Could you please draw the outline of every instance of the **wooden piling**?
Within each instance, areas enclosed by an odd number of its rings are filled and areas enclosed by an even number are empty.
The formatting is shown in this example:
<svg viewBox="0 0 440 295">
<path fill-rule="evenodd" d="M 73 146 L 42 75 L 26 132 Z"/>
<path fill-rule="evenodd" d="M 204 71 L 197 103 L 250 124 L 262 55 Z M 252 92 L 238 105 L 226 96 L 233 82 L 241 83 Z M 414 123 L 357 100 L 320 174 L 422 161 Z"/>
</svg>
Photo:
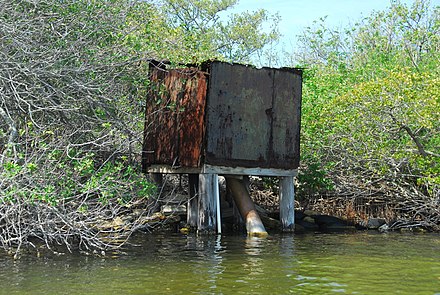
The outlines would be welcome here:
<svg viewBox="0 0 440 295">
<path fill-rule="evenodd" d="M 189 197 L 187 205 L 187 224 L 192 227 L 194 227 L 194 228 L 198 226 L 198 214 L 199 192 L 199 175 L 197 174 L 188 174 L 189 192 Z"/>
<path fill-rule="evenodd" d="M 216 180 L 217 178 L 215 174 L 199 174 L 199 189 L 198 212 L 198 231 L 203 232 L 212 232 L 216 231 L 217 227 L 217 203 L 216 198 L 219 197 L 215 194 L 219 191 L 215 189 L 214 185 L 218 185 Z"/>
<path fill-rule="evenodd" d="M 294 231 L 295 226 L 294 205 L 294 176 L 286 176 L 284 177 L 280 177 L 280 185 L 279 183 L 280 188 L 279 192 L 280 196 L 280 218 L 282 225 L 283 231 L 290 232 Z"/>
</svg>

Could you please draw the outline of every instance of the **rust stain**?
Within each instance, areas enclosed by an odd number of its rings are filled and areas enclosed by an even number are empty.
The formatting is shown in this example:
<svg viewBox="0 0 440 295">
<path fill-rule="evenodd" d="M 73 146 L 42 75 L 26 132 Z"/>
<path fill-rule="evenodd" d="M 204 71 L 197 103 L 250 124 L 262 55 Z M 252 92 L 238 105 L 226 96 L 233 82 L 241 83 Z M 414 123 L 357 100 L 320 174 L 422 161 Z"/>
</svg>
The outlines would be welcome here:
<svg viewBox="0 0 440 295">
<path fill-rule="evenodd" d="M 143 156 L 143 167 L 155 164 L 163 164 L 188 167 L 198 167 L 201 159 L 204 130 L 204 114 L 206 99 L 207 80 L 206 73 L 194 68 L 175 69 L 169 70 L 152 67 L 150 74 L 150 92 L 147 98 L 144 135 Z"/>
<path fill-rule="evenodd" d="M 204 113 L 206 100 L 207 80 L 205 74 L 201 72 L 196 72 L 192 79 L 187 80 L 184 95 L 180 102 L 179 121 L 178 130 L 179 128 L 179 137 L 180 141 L 179 146 L 179 155 L 180 165 L 187 167 L 195 167 L 199 166 L 202 153 L 202 149 L 204 130 Z"/>
<path fill-rule="evenodd" d="M 276 69 L 268 68 L 258 69 L 248 66 L 218 62 L 212 62 L 207 65 L 204 71 L 194 67 L 187 67 L 180 69 L 170 69 L 151 67 L 150 74 L 151 88 L 147 98 L 146 107 L 143 153 L 143 167 L 155 164 L 162 164 L 186 167 L 199 167 L 203 164 L 208 164 L 235 167 L 251 167 L 293 169 L 299 166 L 299 141 L 301 106 L 301 71 L 297 69 Z"/>
<path fill-rule="evenodd" d="M 293 169 L 298 167 L 299 159 L 299 125 L 292 118 L 299 117 L 300 100 L 296 99 L 297 84 L 301 82 L 301 71 L 295 70 L 265 68 L 259 69 L 244 65 L 217 62 L 211 64 L 208 97 L 206 141 L 206 163 L 214 165 L 230 166 Z"/>
</svg>

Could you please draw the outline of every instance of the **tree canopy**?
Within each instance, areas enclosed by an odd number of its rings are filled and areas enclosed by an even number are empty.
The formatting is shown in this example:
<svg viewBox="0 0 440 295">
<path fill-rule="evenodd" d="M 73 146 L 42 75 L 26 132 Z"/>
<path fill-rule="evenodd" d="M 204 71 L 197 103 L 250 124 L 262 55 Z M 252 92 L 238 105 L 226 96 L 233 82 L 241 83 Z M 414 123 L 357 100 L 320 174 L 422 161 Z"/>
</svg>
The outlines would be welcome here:
<svg viewBox="0 0 440 295">
<path fill-rule="evenodd" d="M 148 61 L 152 59 L 167 60 L 172 63 L 196 63 L 213 58 L 246 62 L 269 43 L 278 40 L 277 18 L 262 10 L 223 17 L 219 15 L 237 2 L 228 0 L 178 1 L 174 0 L 154 1 L 110 0 L 0 0 L 0 130 L 0 242 L 5 248 L 30 243 L 29 237 L 37 238 L 49 245 L 54 242 L 70 246 L 76 240 L 82 248 L 95 247 L 99 248 L 118 247 L 124 240 L 140 225 L 137 217 L 124 230 L 118 229 L 108 231 L 96 229 L 97 224 L 106 220 L 113 220 L 122 213 L 140 206 L 146 214 L 155 206 L 154 200 L 146 201 L 155 194 L 154 187 L 140 171 L 140 158 L 146 95 L 148 88 Z M 111 234 L 106 240 L 96 234 L 97 230 Z M 269 22 L 273 29 L 267 33 L 260 28 Z M 34 220 L 44 220 L 40 225 Z"/>
<path fill-rule="evenodd" d="M 336 30 L 326 25 L 325 18 L 315 22 L 314 26 L 306 28 L 300 39 L 300 46 L 295 58 L 306 68 L 304 80 L 302 142 L 303 163 L 314 169 L 305 170 L 303 179 L 314 175 L 326 175 L 315 180 L 315 194 L 330 193 L 364 196 L 393 196 L 393 198 L 436 199 L 440 193 L 440 94 L 439 90 L 440 34 L 440 8 L 432 5 L 429 1 L 417 0 L 410 7 L 393 0 L 388 10 L 375 12 L 351 27 Z"/>
<path fill-rule="evenodd" d="M 151 202 L 146 202 L 154 193 L 154 186 L 140 173 L 139 162 L 146 92 L 149 88 L 148 60 L 166 60 L 174 64 L 189 63 L 195 64 L 211 59 L 248 63 L 263 55 L 281 37 L 278 28 L 279 17 L 264 10 L 239 13 L 228 13 L 238 0 L 159 0 L 155 1 L 111 0 L 0 0 L 0 170 L 0 243 L 5 247 L 29 243 L 29 237 L 33 236 L 49 244 L 55 241 L 69 246 L 75 238 L 82 247 L 112 248 L 112 244 L 99 238 L 93 226 L 100 220 L 112 220 L 121 213 L 139 206 L 148 211 Z M 323 17 L 300 36 L 297 53 L 288 57 L 304 69 L 302 145 L 302 164 L 299 179 L 299 192 L 302 197 L 333 194 L 357 196 L 385 195 L 405 198 L 405 210 L 432 227 L 440 222 L 437 214 L 423 214 L 414 209 L 421 199 L 426 204 L 438 200 L 440 192 L 440 79 L 440 8 L 425 0 L 416 0 L 410 7 L 393 0 L 388 10 L 375 12 L 350 27 L 339 29 L 330 28 Z M 140 223 L 132 222 L 128 230 L 113 230 L 114 241 L 125 240 Z M 42 219 L 48 222 L 44 228 L 33 221 Z"/>
</svg>

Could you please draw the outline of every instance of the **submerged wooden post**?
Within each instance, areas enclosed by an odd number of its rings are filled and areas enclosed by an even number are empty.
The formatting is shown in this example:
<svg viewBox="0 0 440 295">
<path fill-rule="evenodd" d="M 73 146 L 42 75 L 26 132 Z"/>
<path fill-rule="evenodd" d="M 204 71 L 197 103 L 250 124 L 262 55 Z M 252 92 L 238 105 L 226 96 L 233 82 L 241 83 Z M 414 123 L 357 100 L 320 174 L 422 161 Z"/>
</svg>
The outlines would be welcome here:
<svg viewBox="0 0 440 295">
<path fill-rule="evenodd" d="M 217 209 L 218 189 L 214 188 L 218 185 L 217 178 L 218 180 L 217 174 L 199 174 L 199 189 L 198 212 L 198 231 L 205 232 L 211 232 L 217 230 Z"/>
<path fill-rule="evenodd" d="M 294 231 L 295 226 L 294 205 L 294 180 L 293 176 L 286 176 L 284 177 L 280 177 L 279 191 L 280 197 L 280 218 L 282 225 L 283 231 L 290 232 Z"/>
<path fill-rule="evenodd" d="M 188 174 L 189 192 L 189 198 L 187 206 L 187 224 L 192 227 L 197 227 L 198 223 L 198 214 L 199 186 L 199 175 L 197 174 Z"/>
<path fill-rule="evenodd" d="M 248 235 L 253 236 L 267 236 L 268 234 L 257 212 L 254 204 L 250 197 L 249 193 L 243 181 L 234 177 L 225 177 L 227 182 L 227 186 L 231 191 L 236 205 L 239 210 L 242 217 L 246 223 L 246 228 Z"/>
</svg>

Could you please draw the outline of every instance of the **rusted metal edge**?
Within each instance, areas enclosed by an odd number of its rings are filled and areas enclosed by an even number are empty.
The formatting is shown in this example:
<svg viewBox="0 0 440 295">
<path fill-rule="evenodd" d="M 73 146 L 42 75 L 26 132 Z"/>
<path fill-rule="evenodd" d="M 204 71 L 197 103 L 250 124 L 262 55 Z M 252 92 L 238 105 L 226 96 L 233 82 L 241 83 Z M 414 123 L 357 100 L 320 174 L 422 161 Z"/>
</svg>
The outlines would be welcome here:
<svg viewBox="0 0 440 295">
<path fill-rule="evenodd" d="M 216 62 L 228 64 L 233 65 L 238 65 L 255 68 L 256 69 L 273 69 L 282 71 L 286 71 L 301 75 L 302 77 L 303 71 L 307 68 L 297 67 L 282 67 L 278 68 L 274 67 L 258 67 L 251 64 L 231 62 L 223 61 L 215 59 L 211 60 L 207 60 L 197 64 L 193 63 L 181 63 L 173 65 L 170 60 L 164 60 L 148 59 L 147 61 L 153 66 L 160 69 L 165 70 L 169 70 L 166 68 L 171 66 L 170 70 L 171 69 L 175 69 L 183 67 L 190 68 L 196 68 L 204 72 L 208 73 L 210 68 L 211 64 Z"/>
<path fill-rule="evenodd" d="M 209 71 L 211 64 L 216 62 L 221 63 L 232 65 L 238 65 L 252 68 L 257 69 L 268 69 L 272 70 L 285 71 L 300 75 L 302 77 L 303 72 L 306 68 L 296 67 L 279 67 L 281 68 L 273 67 L 258 67 L 254 65 L 250 64 L 242 63 L 230 62 L 218 60 L 210 60 L 202 62 L 200 65 L 195 65 L 191 64 L 187 66 L 198 67 L 203 71 Z"/>
<path fill-rule="evenodd" d="M 265 176 L 272 176 L 276 177 L 291 176 L 293 177 L 298 175 L 298 169 L 293 169 L 287 170 L 271 168 L 254 168 L 236 167 L 214 166 L 206 164 L 199 168 L 185 167 L 175 167 L 167 165 L 152 165 L 146 168 L 146 172 L 152 173 L 177 174 L 209 174 L 232 175 L 242 175 Z"/>
<path fill-rule="evenodd" d="M 215 60 L 208 60 L 201 63 L 195 64 L 197 63 L 172 63 L 172 62 L 168 60 L 163 60 L 149 59 L 147 60 L 150 66 L 150 69 L 155 69 L 167 72 L 167 71 L 174 70 L 180 70 L 195 69 L 200 72 L 205 72 L 203 73 L 208 74 L 211 63 L 217 61 Z"/>
</svg>

